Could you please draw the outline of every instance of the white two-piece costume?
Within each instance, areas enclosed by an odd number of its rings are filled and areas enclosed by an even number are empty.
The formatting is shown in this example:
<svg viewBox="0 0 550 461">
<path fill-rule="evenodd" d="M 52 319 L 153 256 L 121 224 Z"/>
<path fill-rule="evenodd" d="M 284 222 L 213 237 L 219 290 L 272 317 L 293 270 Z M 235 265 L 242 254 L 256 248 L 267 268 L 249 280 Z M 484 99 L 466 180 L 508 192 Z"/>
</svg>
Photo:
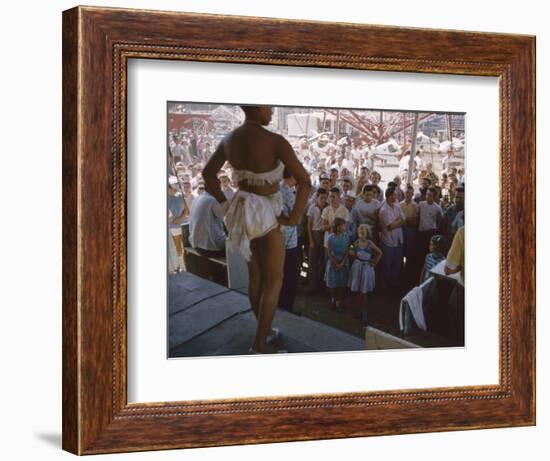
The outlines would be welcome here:
<svg viewBox="0 0 550 461">
<path fill-rule="evenodd" d="M 224 222 L 228 232 L 228 239 L 226 244 L 239 249 L 245 260 L 249 261 L 251 256 L 250 241 L 256 238 L 264 236 L 279 225 L 277 218 L 282 212 L 282 196 L 280 191 L 268 196 L 259 195 L 239 189 L 224 207 Z M 233 169 L 237 182 L 246 181 L 248 185 L 256 185 L 275 184 L 280 182 L 283 176 L 284 164 L 280 161 L 274 169 L 267 172 L 257 173 L 247 170 Z"/>
</svg>

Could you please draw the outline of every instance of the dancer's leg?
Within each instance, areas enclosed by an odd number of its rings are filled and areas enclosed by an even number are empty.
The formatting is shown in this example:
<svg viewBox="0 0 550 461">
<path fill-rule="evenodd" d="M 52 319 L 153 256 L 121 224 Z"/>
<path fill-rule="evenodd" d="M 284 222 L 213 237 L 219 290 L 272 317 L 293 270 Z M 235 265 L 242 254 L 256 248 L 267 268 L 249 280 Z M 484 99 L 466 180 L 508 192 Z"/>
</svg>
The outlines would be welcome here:
<svg viewBox="0 0 550 461">
<path fill-rule="evenodd" d="M 258 240 L 256 239 L 250 242 L 252 254 L 250 261 L 248 263 L 248 275 L 249 283 L 248 290 L 250 305 L 257 320 L 259 311 L 262 288 L 262 276 L 259 255 L 260 251 L 257 244 Z"/>
<path fill-rule="evenodd" d="M 266 345 L 266 338 L 270 331 L 282 284 L 285 253 L 285 249 L 283 237 L 280 230 L 276 228 L 263 237 L 256 239 L 257 243 L 255 249 L 259 258 L 261 275 L 261 293 L 258 316 L 258 325 L 254 345 L 254 349 L 260 352 L 268 352 L 272 350 Z"/>
</svg>

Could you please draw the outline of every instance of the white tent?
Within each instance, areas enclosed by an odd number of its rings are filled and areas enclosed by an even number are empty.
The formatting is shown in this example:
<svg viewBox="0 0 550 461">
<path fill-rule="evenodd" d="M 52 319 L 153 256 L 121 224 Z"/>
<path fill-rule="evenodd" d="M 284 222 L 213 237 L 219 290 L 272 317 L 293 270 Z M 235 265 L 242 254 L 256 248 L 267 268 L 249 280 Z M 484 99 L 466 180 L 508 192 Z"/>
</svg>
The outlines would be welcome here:
<svg viewBox="0 0 550 461">
<path fill-rule="evenodd" d="M 322 126 L 323 122 L 328 120 L 333 123 L 337 120 L 335 116 L 327 112 L 313 112 L 309 113 L 296 113 L 287 115 L 288 136 L 294 137 L 305 136 L 313 136 L 319 133 L 324 127 Z"/>
</svg>

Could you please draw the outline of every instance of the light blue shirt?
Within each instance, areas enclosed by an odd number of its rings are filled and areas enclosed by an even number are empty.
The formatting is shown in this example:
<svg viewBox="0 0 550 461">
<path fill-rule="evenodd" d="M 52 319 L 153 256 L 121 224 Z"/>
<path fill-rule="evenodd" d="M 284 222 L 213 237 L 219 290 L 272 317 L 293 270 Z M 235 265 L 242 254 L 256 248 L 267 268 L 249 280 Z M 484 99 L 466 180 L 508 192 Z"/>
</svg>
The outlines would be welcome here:
<svg viewBox="0 0 550 461">
<path fill-rule="evenodd" d="M 223 221 L 223 213 L 220 203 L 211 195 L 205 191 L 196 198 L 193 202 L 190 210 L 189 223 L 189 232 L 190 230 L 189 240 L 193 248 L 200 248 L 206 250 L 215 251 L 223 249 L 225 245 L 226 236 Z"/>
<path fill-rule="evenodd" d="M 280 184 L 280 189 L 282 196 L 283 205 L 282 212 L 283 215 L 290 216 L 295 204 L 295 189 L 288 186 L 285 180 L 282 180 Z M 285 248 L 290 249 L 297 247 L 298 243 L 298 231 L 297 233 L 298 226 L 296 225 L 294 226 L 283 226 L 283 234 L 285 242 Z"/>
</svg>

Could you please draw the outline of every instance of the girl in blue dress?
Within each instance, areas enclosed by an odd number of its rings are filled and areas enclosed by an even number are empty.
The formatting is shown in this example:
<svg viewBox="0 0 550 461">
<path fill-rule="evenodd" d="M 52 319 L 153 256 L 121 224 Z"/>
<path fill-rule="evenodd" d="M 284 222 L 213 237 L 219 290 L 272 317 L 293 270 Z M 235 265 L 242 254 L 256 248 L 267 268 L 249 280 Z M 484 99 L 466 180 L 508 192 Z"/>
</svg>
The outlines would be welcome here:
<svg viewBox="0 0 550 461">
<path fill-rule="evenodd" d="M 328 259 L 325 274 L 325 279 L 327 286 L 331 292 L 331 308 L 342 309 L 341 305 L 343 296 L 344 289 L 348 284 L 348 273 L 349 275 L 348 265 L 349 237 L 345 231 L 346 221 L 340 218 L 335 218 L 332 227 L 332 234 L 328 237 L 327 249 Z"/>
<path fill-rule="evenodd" d="M 365 312 L 367 305 L 367 293 L 373 291 L 375 287 L 375 273 L 374 268 L 379 261 L 382 255 L 382 251 L 369 239 L 369 230 L 367 224 L 362 224 L 357 228 L 358 238 L 350 250 L 350 254 L 354 260 L 351 269 L 349 281 L 350 290 L 354 293 L 359 293 L 360 300 L 359 305 L 361 312 Z"/>
<path fill-rule="evenodd" d="M 441 235 L 435 235 L 431 237 L 430 244 L 429 253 L 426 255 L 424 265 L 422 270 L 419 284 L 421 284 L 431 277 L 431 270 L 438 264 L 442 261 L 446 259 L 447 250 L 448 248 L 447 241 L 445 237 Z"/>
</svg>

